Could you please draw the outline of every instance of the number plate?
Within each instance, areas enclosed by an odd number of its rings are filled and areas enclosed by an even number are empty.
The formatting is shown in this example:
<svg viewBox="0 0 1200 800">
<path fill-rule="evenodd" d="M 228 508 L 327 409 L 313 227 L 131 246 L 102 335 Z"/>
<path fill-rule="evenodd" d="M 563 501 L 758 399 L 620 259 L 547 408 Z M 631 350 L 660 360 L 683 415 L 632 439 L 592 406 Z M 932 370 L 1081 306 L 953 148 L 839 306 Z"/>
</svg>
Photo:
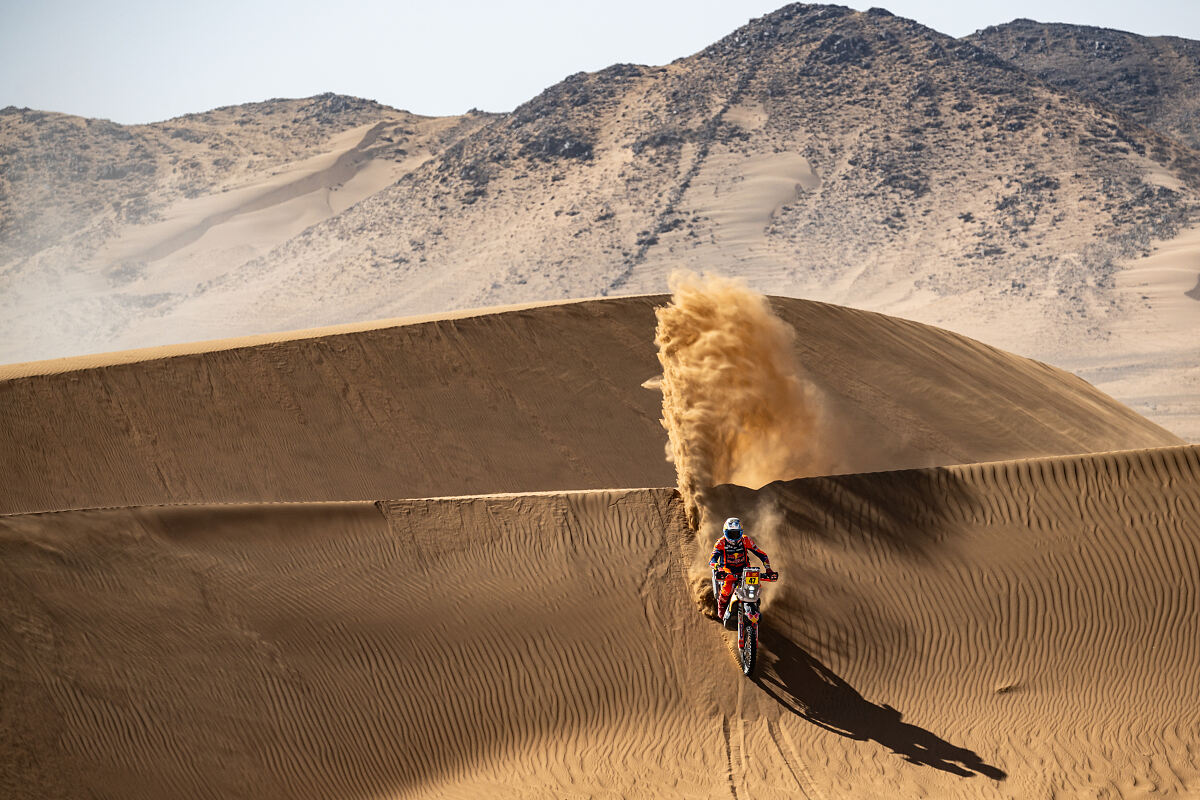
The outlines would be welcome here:
<svg viewBox="0 0 1200 800">
<path fill-rule="evenodd" d="M 748 574 L 746 577 L 746 585 L 759 585 L 759 574 Z"/>
</svg>

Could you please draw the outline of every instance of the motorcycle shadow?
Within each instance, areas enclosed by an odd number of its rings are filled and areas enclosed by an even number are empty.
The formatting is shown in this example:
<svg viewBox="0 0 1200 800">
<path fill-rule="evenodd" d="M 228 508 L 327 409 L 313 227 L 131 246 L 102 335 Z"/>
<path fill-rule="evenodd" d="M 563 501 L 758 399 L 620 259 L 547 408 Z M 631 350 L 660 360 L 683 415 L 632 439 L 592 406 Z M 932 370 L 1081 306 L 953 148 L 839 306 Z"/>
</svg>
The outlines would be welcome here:
<svg viewBox="0 0 1200 800">
<path fill-rule="evenodd" d="M 889 705 L 871 703 L 832 670 L 798 645 L 788 639 L 782 631 L 764 626 L 764 640 L 776 659 L 754 680 L 764 691 L 786 709 L 817 726 L 848 738 L 863 741 L 874 740 L 911 763 L 927 766 L 964 777 L 969 777 L 977 773 L 998 781 L 1007 778 L 1007 772 L 984 762 L 974 751 L 953 745 L 926 729 L 902 721 L 902 713 Z"/>
</svg>

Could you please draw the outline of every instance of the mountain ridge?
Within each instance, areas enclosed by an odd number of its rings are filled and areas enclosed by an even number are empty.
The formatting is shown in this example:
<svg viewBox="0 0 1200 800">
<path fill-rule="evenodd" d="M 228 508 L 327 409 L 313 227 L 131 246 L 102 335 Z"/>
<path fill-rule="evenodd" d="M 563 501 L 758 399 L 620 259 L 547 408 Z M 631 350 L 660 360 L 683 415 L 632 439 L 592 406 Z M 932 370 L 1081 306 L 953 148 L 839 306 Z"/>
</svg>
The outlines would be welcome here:
<svg viewBox="0 0 1200 800">
<path fill-rule="evenodd" d="M 606 277 L 582 287 L 570 286 L 572 294 L 594 294 L 619 289 L 654 291 L 654 279 L 637 281 L 630 275 L 669 231 L 685 226 L 688 221 L 674 218 L 675 206 L 719 136 L 728 144 L 747 134 L 725 119 L 723 108 L 731 108 L 751 87 L 762 65 L 752 65 L 739 74 L 703 75 L 710 79 L 700 97 L 685 90 L 694 89 L 695 72 L 702 72 L 707 59 L 725 68 L 736 66 L 723 62 L 734 52 L 744 63 L 752 60 L 744 51 L 754 51 L 756 43 L 768 42 L 765 49 L 777 48 L 781 37 L 775 34 L 783 26 L 793 35 L 804 32 L 795 17 L 818 23 L 863 20 L 887 20 L 907 31 L 915 31 L 934 49 L 936 58 L 962 57 L 974 65 L 981 63 L 1010 77 L 1019 73 L 989 53 L 898 18 L 822 7 L 790 6 L 744 28 L 695 55 L 660 68 L 616 67 L 593 74 L 573 76 L 476 132 L 443 155 L 436 180 L 438 186 L 414 197 L 402 197 L 399 186 L 389 190 L 392 214 L 380 209 L 370 209 L 389 224 L 403 210 L 405 216 L 428 212 L 430 194 L 437 197 L 449 212 L 451 201 L 461 205 L 461 215 L 476 216 L 479 199 L 488 197 L 489 184 L 495 195 L 507 166 L 525 157 L 528 168 L 552 167 L 551 182 L 561 182 L 597 163 L 602 150 L 614 151 L 626 146 L 637 155 L 648 154 L 651 164 L 632 164 L 628 158 L 617 157 L 619 169 L 637 170 L 638 174 L 624 177 L 641 193 L 646 185 L 655 196 L 651 201 L 634 205 L 629 223 L 616 232 L 606 230 L 570 231 L 572 238 L 582 235 L 603 240 L 602 253 L 588 264 L 592 270 L 600 269 Z M 1100 212 L 1116 210 L 1114 225 L 1133 229 L 1132 239 L 1145 241 L 1155 235 L 1168 239 L 1191 211 L 1179 209 L 1178 187 L 1146 185 L 1133 173 L 1108 181 L 1094 180 L 1074 193 L 1089 198 L 1105 187 L 1109 194 L 1097 204 Z M 1191 194 L 1196 190 L 1196 156 L 1152 134 L 1131 128 L 1128 124 L 1084 103 L 1081 111 L 1102 117 L 1094 133 L 1080 132 L 1081 147 L 1100 147 L 1102 156 L 1150 153 L 1150 157 L 1172 160 Z M 878 171 L 882 186 L 863 186 L 859 200 L 870 199 L 873 190 L 895 191 L 905 199 L 918 199 L 930 193 L 930 176 L 919 170 L 905 171 L 904 162 L 928 158 L 909 158 L 884 145 L 864 154 L 852 167 Z M 637 132 L 599 130 L 595 122 L 595 106 L 618 106 L 641 88 L 650 92 L 659 87 L 665 101 L 643 112 L 642 124 Z M 1015 186 L 1017 192 L 993 199 L 1012 220 L 996 220 L 1010 235 L 1014 225 L 1021 225 L 1028 212 L 1041 210 L 1036 197 L 1062 180 L 1034 169 Z M 865 57 L 863 39 L 823 30 L 806 42 L 819 64 L 829 58 L 837 68 Z M 411 260 L 432 257 L 431 242 L 422 239 L 417 247 L 412 236 L 395 236 L 388 242 L 386 231 L 376 228 L 369 250 L 378 256 Z M 470 300 L 471 304 L 517 301 L 522 286 L 533 278 L 517 270 L 485 283 Z M 550 271 L 540 288 L 550 293 L 563 284 L 563 244 L 548 236 L 536 243 L 540 255 L 549 249 L 560 251 L 553 256 L 544 255 L 526 272 Z M 978 120 L 982 125 L 1002 128 L 995 138 L 1002 138 L 1032 124 L 1033 108 L 1008 105 L 1001 109 L 996 121 Z M 958 247 L 957 257 L 995 262 L 1004 246 L 994 231 L 975 232 L 982 241 L 974 248 Z M 602 206 L 616 204 L 624 193 L 619 186 L 598 198 L 589 198 L 586 185 L 563 184 L 576 198 L 591 199 L 599 208 L 597 219 L 608 213 Z M 323 254 L 345 263 L 360 262 L 369 246 L 352 242 Z M 267 259 L 292 264 L 307 258 L 299 241 Z M 886 244 L 886 235 L 860 229 L 848 231 L 850 243 Z M 889 209 L 881 208 L 873 223 L 891 231 L 912 224 L 899 217 L 889 215 Z M 696 153 L 689 163 L 664 166 L 674 173 L 659 181 L 653 161 L 688 160 L 679 153 L 690 148 Z M 1141 242 L 1115 244 L 1112 248 L 1102 235 L 1096 243 L 1089 237 L 1088 243 L 1127 254 Z M 928 83 L 914 82 L 912 103 L 920 103 L 934 88 Z M 792 280 L 792 293 L 808 293 L 814 281 Z M 498 256 L 511 262 L 516 255 L 529 256 L 530 246 L 516 252 L 505 249 Z M 815 215 L 811 213 L 780 224 L 804 225 Z M 424 230 L 436 232 L 444 229 L 439 218 L 424 225 Z M 349 241 L 330 232 L 320 234 L 324 242 Z M 756 88 L 759 94 L 780 86 L 780 75 L 776 74 L 774 84 Z M 689 114 L 697 114 L 691 125 L 670 124 Z M 562 205 L 557 212 L 571 216 L 579 215 L 578 209 Z M 1136 218 L 1140 215 L 1153 217 L 1149 231 Z M 450 257 L 457 265 L 463 261 L 461 252 L 451 252 Z M 910 152 L 918 151 L 927 145 L 909 141 Z M 699 65 L 688 74 L 676 75 L 684 67 Z M 553 191 L 545 191 L 538 203 L 551 199 Z M 998 93 L 1009 87 L 983 86 Z M 499 291 L 488 291 L 487 284 L 499 284 Z M 422 176 L 414 175 L 404 181 L 419 182 Z M 1005 169 L 992 169 L 993 174 L 1008 174 Z M 841 91 L 839 100 L 851 95 L 850 91 Z M 358 223 L 370 226 L 372 220 L 364 218 Z M 448 269 L 454 268 L 444 261 L 437 266 Z M 799 155 L 811 158 L 811 148 Z M 307 320 L 293 320 L 292 324 L 307 324 Z M 824 256 L 835 246 L 828 242 Z M 824 77 L 830 73 L 818 69 L 817 74 Z M 808 269 L 817 269 L 819 265 L 809 262 Z M 503 143 L 505 133 L 514 141 Z M 383 196 L 372 199 L 383 205 Z M 804 233 L 818 233 L 808 226 Z M 928 283 L 936 286 L 938 275 Z M 341 223 L 329 222 L 330 229 Z M 593 266 L 598 259 L 604 266 Z M 772 291 L 783 288 L 772 284 Z M 1071 243 L 1079 247 L 1078 237 Z"/>
</svg>

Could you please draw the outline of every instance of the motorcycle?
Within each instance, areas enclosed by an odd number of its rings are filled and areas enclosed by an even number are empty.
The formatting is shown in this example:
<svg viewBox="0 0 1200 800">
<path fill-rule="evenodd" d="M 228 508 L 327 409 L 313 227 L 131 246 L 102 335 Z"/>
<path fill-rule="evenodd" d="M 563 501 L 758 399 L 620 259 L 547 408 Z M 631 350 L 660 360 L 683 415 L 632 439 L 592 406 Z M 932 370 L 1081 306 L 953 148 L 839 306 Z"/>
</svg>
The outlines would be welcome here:
<svg viewBox="0 0 1200 800">
<path fill-rule="evenodd" d="M 743 570 L 731 597 L 725 616 L 720 622 L 728 629 L 730 619 L 734 614 L 735 602 L 737 607 L 738 652 L 743 674 L 750 677 L 756 665 L 762 584 L 778 581 L 778 572 L 747 566 Z M 714 594 L 714 603 L 719 597 L 726 572 L 714 570 L 712 574 Z"/>
</svg>

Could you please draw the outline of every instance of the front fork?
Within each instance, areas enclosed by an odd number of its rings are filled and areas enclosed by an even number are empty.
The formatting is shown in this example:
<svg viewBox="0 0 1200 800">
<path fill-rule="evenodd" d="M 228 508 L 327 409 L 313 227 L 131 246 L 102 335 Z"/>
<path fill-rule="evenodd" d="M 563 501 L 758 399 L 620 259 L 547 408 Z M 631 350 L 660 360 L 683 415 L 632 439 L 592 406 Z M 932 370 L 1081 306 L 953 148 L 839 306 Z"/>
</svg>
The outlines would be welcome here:
<svg viewBox="0 0 1200 800">
<path fill-rule="evenodd" d="M 760 613 L 758 603 L 747 604 L 739 603 L 738 624 L 738 644 L 739 650 L 745 646 L 745 640 L 746 630 L 752 627 L 756 629 L 760 618 Z"/>
</svg>

